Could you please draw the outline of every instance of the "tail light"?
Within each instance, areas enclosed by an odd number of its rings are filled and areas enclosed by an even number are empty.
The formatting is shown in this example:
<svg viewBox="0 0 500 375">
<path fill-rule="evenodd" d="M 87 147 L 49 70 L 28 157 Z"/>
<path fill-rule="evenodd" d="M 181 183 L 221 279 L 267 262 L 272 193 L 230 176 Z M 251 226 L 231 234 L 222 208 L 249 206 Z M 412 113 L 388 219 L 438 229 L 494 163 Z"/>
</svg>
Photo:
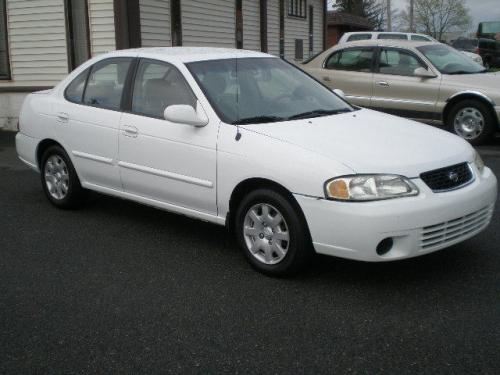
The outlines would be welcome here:
<svg viewBox="0 0 500 375">
<path fill-rule="evenodd" d="M 474 51 L 474 53 L 479 54 L 480 50 L 479 47 L 476 47 Z"/>
</svg>

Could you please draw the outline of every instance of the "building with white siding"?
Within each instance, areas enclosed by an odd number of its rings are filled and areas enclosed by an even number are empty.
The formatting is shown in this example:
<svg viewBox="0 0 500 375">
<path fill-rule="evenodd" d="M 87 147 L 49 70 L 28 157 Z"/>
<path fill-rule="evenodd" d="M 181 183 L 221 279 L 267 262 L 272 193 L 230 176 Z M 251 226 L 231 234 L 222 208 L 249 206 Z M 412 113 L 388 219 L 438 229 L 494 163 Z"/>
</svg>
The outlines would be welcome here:
<svg viewBox="0 0 500 375">
<path fill-rule="evenodd" d="M 0 0 L 0 128 L 13 129 L 16 125 L 21 103 L 27 93 L 52 87 L 77 66 L 92 56 L 112 50 L 137 47 L 172 46 L 213 46 L 249 49 L 267 52 L 294 62 L 299 62 L 323 50 L 325 41 L 326 0 Z"/>
</svg>

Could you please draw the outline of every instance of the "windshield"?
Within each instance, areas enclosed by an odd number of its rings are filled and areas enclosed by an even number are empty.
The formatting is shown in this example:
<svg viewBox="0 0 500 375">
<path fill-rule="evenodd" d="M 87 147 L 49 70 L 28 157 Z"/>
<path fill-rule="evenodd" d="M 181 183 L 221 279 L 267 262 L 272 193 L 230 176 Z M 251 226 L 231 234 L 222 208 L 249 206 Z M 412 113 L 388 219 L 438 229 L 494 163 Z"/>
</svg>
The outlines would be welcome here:
<svg viewBox="0 0 500 375">
<path fill-rule="evenodd" d="M 213 107 L 224 122 L 232 124 L 245 124 L 271 122 L 326 115 L 352 111 L 352 107 L 327 88 L 297 68 L 277 58 L 245 58 L 201 61 L 186 64 L 188 68 L 195 78 Z"/>
<path fill-rule="evenodd" d="M 443 44 L 434 44 L 430 45 L 422 46 L 416 48 L 424 54 L 439 71 L 444 74 L 468 74 L 481 73 L 485 71 L 484 67 L 475 62 L 471 59 L 453 48 Z"/>
</svg>

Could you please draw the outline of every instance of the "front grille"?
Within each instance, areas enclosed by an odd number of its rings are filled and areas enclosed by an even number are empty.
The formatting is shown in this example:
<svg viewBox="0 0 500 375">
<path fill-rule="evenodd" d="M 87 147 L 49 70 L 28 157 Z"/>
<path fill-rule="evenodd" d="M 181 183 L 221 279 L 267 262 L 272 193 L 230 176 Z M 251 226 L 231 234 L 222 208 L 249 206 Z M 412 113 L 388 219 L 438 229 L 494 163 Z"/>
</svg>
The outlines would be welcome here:
<svg viewBox="0 0 500 375">
<path fill-rule="evenodd" d="M 424 250 L 432 249 L 432 248 L 452 243 L 456 243 L 465 238 L 478 232 L 486 227 L 489 223 L 492 217 L 494 206 L 493 204 L 468 215 L 448 221 L 424 227 L 422 230 L 420 247 Z"/>
<path fill-rule="evenodd" d="M 435 192 L 440 192 L 455 189 L 465 185 L 472 181 L 473 175 L 468 163 L 462 163 L 455 165 L 430 171 L 420 174 L 420 178 Z"/>
</svg>

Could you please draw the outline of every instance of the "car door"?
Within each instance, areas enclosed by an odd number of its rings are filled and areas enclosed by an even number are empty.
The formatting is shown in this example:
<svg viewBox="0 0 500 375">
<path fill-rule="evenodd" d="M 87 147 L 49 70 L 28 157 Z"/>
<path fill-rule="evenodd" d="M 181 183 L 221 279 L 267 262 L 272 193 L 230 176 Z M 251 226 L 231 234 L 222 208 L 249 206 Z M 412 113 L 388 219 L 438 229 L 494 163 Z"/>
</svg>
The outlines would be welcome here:
<svg viewBox="0 0 500 375">
<path fill-rule="evenodd" d="M 380 47 L 377 66 L 374 75 L 374 85 L 371 106 L 375 109 L 394 114 L 416 119 L 431 120 L 438 119 L 439 115 L 436 108 L 436 104 L 439 92 L 440 82 L 440 77 L 430 78 L 424 78 L 415 76 L 414 69 L 421 67 L 428 69 L 427 65 L 413 52 L 405 49 L 389 47 Z"/>
<path fill-rule="evenodd" d="M 333 52 L 325 61 L 320 78 L 322 82 L 332 89 L 339 89 L 343 90 L 348 100 L 354 104 L 362 106 L 370 106 L 370 102 L 373 88 L 373 79 L 374 47 L 357 47 L 355 48 L 347 48 Z"/>
<path fill-rule="evenodd" d="M 216 214 L 216 139 L 219 122 L 212 118 L 205 127 L 198 127 L 166 121 L 164 117 L 164 111 L 167 106 L 178 104 L 186 104 L 202 110 L 201 105 L 180 70 L 173 65 L 162 61 L 141 58 L 138 64 L 128 105 L 128 113 L 123 114 L 120 124 L 119 149 L 119 167 L 124 191 L 134 195 L 209 214 Z"/>
<path fill-rule="evenodd" d="M 121 184 L 119 172 L 117 165 L 118 151 L 118 135 L 121 113 L 120 106 L 124 83 L 133 58 L 129 57 L 120 57 L 101 60 L 77 76 L 66 88 L 63 99 L 57 104 L 56 113 L 58 125 L 57 129 L 63 141 L 68 153 L 70 153 L 76 169 L 83 183 L 121 190 Z"/>
</svg>

